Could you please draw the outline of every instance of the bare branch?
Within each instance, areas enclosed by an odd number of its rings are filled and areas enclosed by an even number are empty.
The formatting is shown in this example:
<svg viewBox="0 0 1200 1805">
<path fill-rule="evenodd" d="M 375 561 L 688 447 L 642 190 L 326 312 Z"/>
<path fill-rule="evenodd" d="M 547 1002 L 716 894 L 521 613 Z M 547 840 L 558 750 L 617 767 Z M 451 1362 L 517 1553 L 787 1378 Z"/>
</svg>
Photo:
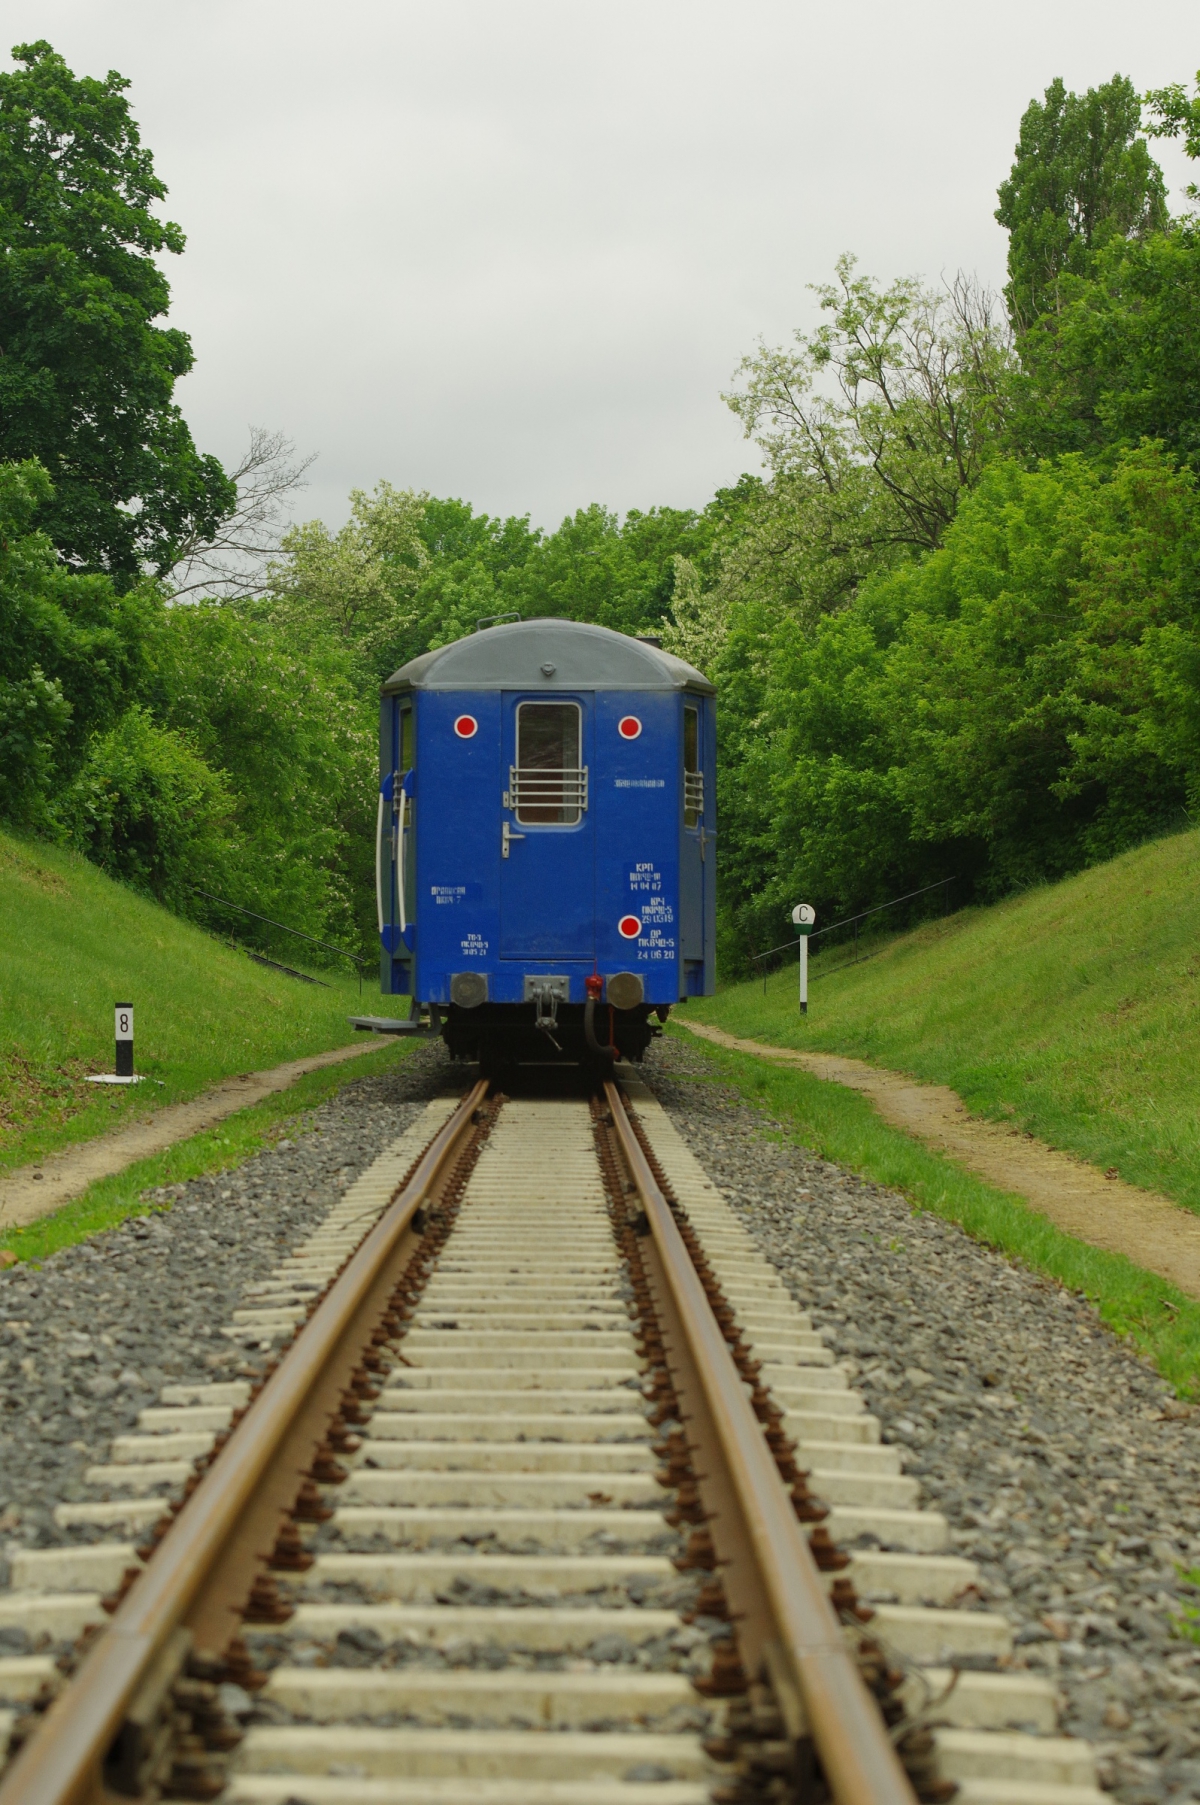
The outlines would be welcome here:
<svg viewBox="0 0 1200 1805">
<path fill-rule="evenodd" d="M 972 278 L 961 274 L 935 291 L 908 277 L 883 288 L 855 274 L 853 259 L 839 259 L 836 282 L 815 289 L 826 319 L 812 334 L 796 333 L 793 347 L 773 350 L 763 346 L 740 367 L 744 386 L 727 400 L 778 474 L 788 471 L 813 475 L 834 501 L 848 483 L 854 512 L 862 506 L 857 473 L 870 470 L 883 511 L 872 509 L 872 532 L 877 540 L 927 550 L 937 545 L 954 514 L 961 493 L 976 481 L 1000 421 L 1005 371 L 1011 359 L 1010 329 L 994 298 Z"/>
<path fill-rule="evenodd" d="M 263 594 L 269 586 L 268 565 L 280 555 L 282 537 L 291 523 L 295 496 L 307 485 L 305 475 L 317 454 L 297 460 L 294 444 L 279 432 L 251 426 L 249 446 L 238 465 L 227 473 L 237 487 L 237 506 L 211 539 L 195 537 L 181 545 L 176 562 L 166 576 L 176 597 L 200 594 L 217 597 L 247 596 Z"/>
</svg>

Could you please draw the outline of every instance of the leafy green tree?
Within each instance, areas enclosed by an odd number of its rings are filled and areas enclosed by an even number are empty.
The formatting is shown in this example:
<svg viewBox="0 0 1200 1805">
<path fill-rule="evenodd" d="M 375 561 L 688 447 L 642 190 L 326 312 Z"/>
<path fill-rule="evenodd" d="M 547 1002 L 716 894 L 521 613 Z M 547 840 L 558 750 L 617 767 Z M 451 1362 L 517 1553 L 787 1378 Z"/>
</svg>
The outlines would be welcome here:
<svg viewBox="0 0 1200 1805">
<path fill-rule="evenodd" d="M 312 636 L 306 642 L 260 604 L 206 602 L 169 608 L 153 645 L 153 674 L 144 695 L 157 723 L 175 734 L 228 783 L 239 852 L 225 864 L 225 890 L 193 868 L 192 882 L 338 945 L 374 944 L 372 849 L 378 721 L 374 683 L 365 682 L 354 649 L 331 637 Z M 188 912 L 286 952 L 288 942 L 192 895 Z"/>
<path fill-rule="evenodd" d="M 814 289 L 828 318 L 811 334 L 796 331 L 792 348 L 763 347 L 742 362 L 743 387 L 725 399 L 766 455 L 774 479 L 746 524 L 744 555 L 761 570 L 784 607 L 810 618 L 847 600 L 866 573 L 937 546 L 953 517 L 961 494 L 977 480 L 1001 424 L 1005 378 L 1010 362 L 1007 330 L 987 294 L 962 277 L 940 294 L 906 278 L 885 289 L 856 273 L 853 257 L 839 259 L 836 281 Z"/>
<path fill-rule="evenodd" d="M 787 901 L 804 892 L 826 913 L 849 912 L 952 874 L 991 896 L 1075 870 L 1169 825 L 1200 798 L 1200 502 L 1195 478 L 1152 445 L 1122 453 L 1111 473 L 1076 454 L 1032 472 L 1010 459 L 993 459 L 935 553 L 866 582 L 851 606 L 825 617 L 811 636 L 776 636 L 754 739 L 743 766 L 754 799 L 742 834 L 749 856 L 728 878 L 727 904 L 744 944 L 774 940 Z M 731 630 L 731 652 L 752 623 Z"/>
<path fill-rule="evenodd" d="M 8 821 L 54 831 L 57 799 L 92 734 L 109 729 L 147 671 L 147 642 L 162 609 L 158 596 L 144 588 L 118 596 L 107 577 L 74 575 L 62 566 L 45 536 L 33 530 L 33 522 L 52 500 L 52 485 L 39 463 L 29 462 L 0 465 L 0 815 Z"/>
<path fill-rule="evenodd" d="M 742 363 L 742 387 L 727 400 L 767 456 L 769 480 L 748 479 L 723 498 L 699 598 L 681 589 L 680 605 L 721 648 L 707 668 L 720 683 L 722 703 L 720 772 L 722 935 L 726 961 L 750 932 L 761 946 L 777 937 L 778 820 L 773 799 L 774 724 L 789 681 L 779 673 L 801 668 L 825 617 L 848 609 L 867 580 L 910 565 L 939 546 L 997 448 L 1004 424 L 1012 362 L 1008 324 L 987 294 L 963 277 L 938 292 L 908 278 L 884 288 L 841 258 L 835 281 L 815 290 L 826 318 L 814 333 L 797 332 L 790 347 L 760 349 Z"/>
<path fill-rule="evenodd" d="M 497 576 L 523 564 L 542 539 L 541 531 L 530 529 L 528 516 L 502 519 L 475 512 L 470 504 L 459 499 L 426 498 L 419 530 L 431 566 L 453 567 L 465 560 L 481 562 Z"/>
<path fill-rule="evenodd" d="M 545 615 L 588 621 L 628 633 L 655 632 L 668 616 L 674 584 L 676 555 L 701 556 L 710 534 L 708 523 L 692 511 L 667 508 L 631 510 L 624 520 L 597 503 L 566 518 L 555 532 L 546 536 L 522 567 L 519 579 L 508 586 L 514 604 L 526 618 Z"/>
<path fill-rule="evenodd" d="M 716 668 L 727 640 L 728 622 L 723 596 L 714 588 L 705 588 L 701 572 L 696 563 L 677 552 L 673 557 L 673 583 L 669 617 L 662 625 L 661 639 L 664 647 L 702 671 Z"/>
<path fill-rule="evenodd" d="M 1141 101 L 1129 78 L 1118 75 L 1082 97 L 1067 91 L 1060 77 L 1046 89 L 1043 101 L 1032 100 L 1023 116 L 1011 174 L 1000 186 L 996 218 L 1010 233 L 1007 298 L 1013 323 L 1021 332 L 1060 305 L 1062 277 L 1088 273 L 1090 254 L 1115 236 L 1131 240 L 1165 228 L 1168 222 L 1163 175 L 1140 135 Z"/>
<path fill-rule="evenodd" d="M 528 517 L 502 519 L 475 512 L 469 504 L 457 499 L 426 498 L 420 530 L 427 554 L 408 619 L 389 649 L 389 671 L 425 650 L 472 632 L 479 622 L 493 615 L 522 611 L 518 592 L 522 571 L 543 540 L 541 532 L 530 529 Z"/>
<path fill-rule="evenodd" d="M 106 575 L 71 573 L 32 524 L 53 490 L 40 464 L 0 464 L 0 820 L 76 843 L 107 870 L 195 918 L 294 957 L 297 943 L 261 930 L 196 894 L 196 885 L 341 945 L 373 944 L 370 873 L 377 724 L 374 685 L 365 681 L 355 650 L 331 632 L 298 635 L 263 603 L 165 605 L 160 586 L 148 581 L 121 593 Z"/>
<path fill-rule="evenodd" d="M 1060 279 L 1058 312 L 1043 315 L 1021 338 L 1022 372 L 1013 383 L 1008 435 L 1012 446 L 1029 459 L 1080 451 L 1111 465 L 1118 452 L 1152 438 L 1194 465 L 1200 465 L 1200 228 L 1186 221 L 1167 232 L 1132 241 L 1115 238 L 1092 255 L 1089 274 Z"/>
<path fill-rule="evenodd" d="M 1151 122 L 1147 128 L 1150 137 L 1182 138 L 1185 154 L 1192 159 L 1200 158 L 1200 70 L 1196 76 L 1196 93 L 1190 98 L 1182 84 L 1172 84 L 1161 89 L 1150 91 L 1144 98 L 1144 104 L 1149 110 Z M 1187 192 L 1190 199 L 1200 199 L 1200 187 L 1190 183 Z"/>
<path fill-rule="evenodd" d="M 144 709 L 134 704 L 107 733 L 95 737 L 66 797 L 72 838 L 100 868 L 187 915 L 202 913 L 191 887 L 193 880 L 220 891 L 236 886 L 241 851 L 235 823 L 235 798 L 223 774 L 213 770 L 180 735 L 156 725 Z"/>
<path fill-rule="evenodd" d="M 993 894 L 1106 857 L 1171 820 L 1200 779 L 1200 745 L 1173 715 L 1169 687 L 1161 685 L 1164 645 L 1196 644 L 1200 620 L 1200 516 L 1194 478 L 1154 446 L 1122 453 L 1111 474 L 1076 456 L 1033 473 L 1002 463 L 981 487 L 952 545 L 920 575 L 920 602 L 888 662 L 892 707 L 908 694 L 896 737 L 901 796 L 916 838 L 978 835 L 987 850 L 986 886 Z M 1163 756 L 1172 741 L 1183 756 Z"/>
<path fill-rule="evenodd" d="M 678 556 L 702 560 L 716 530 L 714 517 L 664 507 L 630 512 L 623 520 L 598 504 L 577 511 L 550 535 L 530 529 L 528 517 L 501 519 L 475 513 L 468 503 L 400 492 L 381 482 L 371 497 L 355 490 L 349 523 L 334 535 L 319 520 L 291 530 L 282 540 L 287 559 L 275 567 L 271 591 L 278 616 L 303 632 L 330 633 L 356 649 L 364 670 L 382 678 L 410 657 L 474 630 L 481 620 L 508 612 L 523 618 L 551 616 L 592 621 L 631 633 L 657 631 L 670 616 Z"/>
<path fill-rule="evenodd" d="M 428 557 L 420 531 L 426 498 L 381 481 L 371 496 L 360 490 L 351 491 L 351 519 L 335 534 L 318 519 L 296 526 L 282 536 L 285 561 L 273 566 L 271 589 L 277 615 L 301 631 L 320 637 L 330 635 L 356 650 L 366 666 L 382 676 L 381 654 L 411 622 L 420 573 Z"/>
<path fill-rule="evenodd" d="M 15 47 L 16 68 L 0 77 L 0 460 L 39 459 L 54 483 L 39 505 L 38 523 L 67 562 L 80 569 L 108 571 L 122 587 L 134 583 L 147 565 L 162 572 L 173 564 L 178 546 L 197 533 L 208 538 L 235 502 L 235 491 L 216 459 L 199 455 L 173 396 L 174 383 L 192 367 L 191 343 L 182 331 L 153 324 L 168 312 L 169 288 L 155 257 L 183 251 L 183 233 L 152 210 L 166 193 L 131 115 L 121 75 L 78 79 L 48 43 L 42 41 Z"/>
</svg>

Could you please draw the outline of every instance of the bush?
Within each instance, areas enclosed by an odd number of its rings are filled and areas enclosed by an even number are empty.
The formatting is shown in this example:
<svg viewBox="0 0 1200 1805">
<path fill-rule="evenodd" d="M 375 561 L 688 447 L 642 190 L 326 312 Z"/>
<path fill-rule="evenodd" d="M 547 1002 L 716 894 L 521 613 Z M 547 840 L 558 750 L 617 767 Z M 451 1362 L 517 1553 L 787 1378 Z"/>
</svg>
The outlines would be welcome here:
<svg viewBox="0 0 1200 1805">
<path fill-rule="evenodd" d="M 93 739 L 83 766 L 63 802 L 73 841 L 102 869 L 183 913 L 200 914 L 189 885 L 196 883 L 224 894 L 241 887 L 237 871 L 241 851 L 233 822 L 235 800 L 223 774 L 212 770 L 178 733 L 156 726 L 142 707 L 133 706 L 108 733 Z"/>
<path fill-rule="evenodd" d="M 157 722 L 172 729 L 212 768 L 221 770 L 235 798 L 237 834 L 245 850 L 243 889 L 222 892 L 257 912 L 334 943 L 376 953 L 372 859 L 377 784 L 378 706 L 376 685 L 357 671 L 350 651 L 335 637 L 316 634 L 299 646 L 284 624 L 249 604 L 202 602 L 168 608 L 154 647 L 155 673 L 145 698 Z M 242 917 L 217 911 L 210 922 L 292 959 L 299 943 Z"/>
</svg>

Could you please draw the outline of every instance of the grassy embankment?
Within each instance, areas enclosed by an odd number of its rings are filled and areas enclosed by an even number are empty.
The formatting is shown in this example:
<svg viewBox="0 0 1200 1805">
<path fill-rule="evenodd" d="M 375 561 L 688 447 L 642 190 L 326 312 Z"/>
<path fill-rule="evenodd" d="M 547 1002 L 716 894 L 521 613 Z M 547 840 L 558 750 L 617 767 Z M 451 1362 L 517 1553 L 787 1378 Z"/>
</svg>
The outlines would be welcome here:
<svg viewBox="0 0 1200 1805">
<path fill-rule="evenodd" d="M 163 1103 L 187 1100 L 231 1074 L 259 1070 L 353 1041 L 346 1015 L 372 1007 L 370 978 L 361 1004 L 356 977 L 322 970 L 322 988 L 270 970 L 110 880 L 76 854 L 0 834 L 0 1172 L 115 1128 Z M 359 1071 L 378 1071 L 403 1049 L 377 1051 L 370 1062 L 308 1075 L 290 1090 L 230 1118 L 218 1127 L 95 1186 L 77 1202 L 23 1231 L 0 1235 L 0 1244 L 35 1257 L 127 1214 L 139 1190 L 236 1162 L 269 1136 L 272 1125 L 319 1100 Z M 85 1074 L 113 1069 L 113 1007 L 116 1001 L 134 1002 L 136 1068 L 160 1083 L 120 1088 L 89 1085 Z"/>
<path fill-rule="evenodd" d="M 810 1015 L 802 1020 L 796 1006 L 794 965 L 767 980 L 734 985 L 687 1013 L 733 1033 L 783 1046 L 839 1052 L 952 1087 L 974 1113 L 1017 1127 L 1200 1212 L 1200 1114 L 1196 1106 L 1200 1052 L 1200 834 L 1190 832 L 1144 846 L 1091 871 L 989 908 L 968 910 L 876 945 L 870 959 L 821 976 L 821 957 L 811 960 Z M 1092 1297 L 1111 1326 L 1134 1337 L 1180 1389 L 1200 1393 L 1200 1305 L 1129 1262 L 1063 1235 L 1018 1199 L 985 1184 L 881 1121 L 865 1097 L 799 1072 L 713 1051 L 713 1068 L 771 1107 L 809 1145 L 955 1220 L 988 1242 Z M 838 949 L 827 956 L 830 967 L 846 956 Z"/>
<path fill-rule="evenodd" d="M 306 1130 L 306 1114 L 355 1076 L 383 1074 L 412 1051 L 411 1043 L 400 1042 L 374 1052 L 369 1062 L 341 1065 L 306 1074 L 287 1089 L 237 1112 L 218 1124 L 93 1184 L 78 1198 L 26 1227 L 0 1232 L 0 1249 L 10 1249 L 22 1260 L 38 1260 L 116 1225 L 130 1215 L 150 1213 L 156 1206 L 141 1199 L 144 1191 L 236 1167 L 286 1134 L 293 1136 Z"/>
</svg>

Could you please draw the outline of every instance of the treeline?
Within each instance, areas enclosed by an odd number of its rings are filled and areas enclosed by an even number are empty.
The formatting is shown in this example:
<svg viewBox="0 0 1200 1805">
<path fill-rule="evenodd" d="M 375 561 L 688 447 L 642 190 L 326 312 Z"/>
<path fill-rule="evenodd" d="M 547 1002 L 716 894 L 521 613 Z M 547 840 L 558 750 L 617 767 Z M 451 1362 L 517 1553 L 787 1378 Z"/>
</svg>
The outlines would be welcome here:
<svg viewBox="0 0 1200 1805">
<path fill-rule="evenodd" d="M 964 278 L 935 293 L 906 280 L 884 289 L 859 277 L 848 259 L 820 298 L 827 319 L 817 332 L 746 360 L 733 404 L 768 455 L 772 475 L 703 584 L 697 610 L 725 696 L 721 789 L 726 970 L 752 947 L 776 943 L 787 905 L 801 896 L 841 915 L 955 875 L 959 902 L 1061 875 L 1183 821 L 1200 795 L 1200 225 L 1167 216 L 1164 182 L 1144 134 L 1181 137 L 1190 156 L 1200 155 L 1200 101 L 1177 86 L 1140 98 L 1126 78 L 1077 97 L 1057 81 L 1027 109 L 995 217 L 1009 230 L 1008 281 L 1001 306 Z"/>
<path fill-rule="evenodd" d="M 1027 110 L 996 215 L 1009 232 L 1009 285 L 998 299 L 963 277 L 936 291 L 911 278 L 880 286 L 846 258 L 820 295 L 822 325 L 746 359 L 729 400 L 768 464 L 697 511 L 580 509 L 553 534 L 387 485 L 353 495 L 347 526 L 276 528 L 298 471 L 264 434 L 235 472 L 196 451 L 171 391 L 192 358 L 186 335 L 158 326 L 169 296 L 154 255 L 183 250 L 183 235 L 153 212 L 163 193 L 117 77 L 77 79 L 46 44 L 20 47 L 0 95 L 0 812 L 11 824 L 73 841 L 111 872 L 213 926 L 248 930 L 203 890 L 342 944 L 373 948 L 372 848 L 377 683 L 406 659 L 502 613 L 563 615 L 661 636 L 719 682 L 722 961 L 728 973 L 778 937 L 788 907 L 802 895 L 830 919 L 953 874 L 962 900 L 1057 876 L 1181 821 L 1200 790 L 1200 225 L 1170 215 L 1148 138 L 1173 135 L 1200 155 L 1200 101 L 1178 86 L 1141 98 L 1122 76 L 1079 97 L 1056 82 Z"/>
<path fill-rule="evenodd" d="M 170 291 L 155 255 L 183 252 L 183 232 L 154 211 L 167 193 L 140 138 L 121 77 L 78 78 L 46 42 L 16 47 L 16 68 L 0 77 L 0 820 L 75 844 L 111 873 L 199 920 L 294 957 L 296 943 L 213 901 L 210 893 L 339 945 L 374 954 L 373 850 L 379 682 L 408 657 L 467 630 L 488 613 L 565 613 L 635 631 L 661 619 L 671 606 L 676 555 L 701 556 L 714 535 L 712 516 L 662 508 L 619 520 L 600 506 L 583 509 L 550 536 L 530 529 L 528 519 L 490 520 L 462 502 L 399 492 L 386 483 L 352 497 L 349 523 L 333 535 L 318 521 L 274 533 L 298 475 L 278 437 L 256 433 L 244 463 L 232 473 L 196 449 L 172 391 L 193 360 L 187 334 L 161 326 Z"/>
<path fill-rule="evenodd" d="M 286 953 L 290 940 L 213 901 L 213 894 L 339 945 L 374 953 L 373 842 L 380 682 L 405 660 L 499 612 L 567 614 L 638 632 L 660 622 L 670 605 L 679 545 L 696 552 L 714 536 L 712 518 L 664 510 L 619 521 L 599 507 L 582 511 L 551 536 L 531 531 L 526 520 L 493 521 L 460 502 L 417 497 L 381 485 L 352 499 L 351 520 L 334 536 L 317 521 L 291 530 L 259 593 L 182 602 L 162 580 L 119 581 L 68 567 L 36 523 L 53 492 L 40 462 L 0 463 L 0 820 L 71 843 L 113 874 L 199 921 Z"/>
</svg>

